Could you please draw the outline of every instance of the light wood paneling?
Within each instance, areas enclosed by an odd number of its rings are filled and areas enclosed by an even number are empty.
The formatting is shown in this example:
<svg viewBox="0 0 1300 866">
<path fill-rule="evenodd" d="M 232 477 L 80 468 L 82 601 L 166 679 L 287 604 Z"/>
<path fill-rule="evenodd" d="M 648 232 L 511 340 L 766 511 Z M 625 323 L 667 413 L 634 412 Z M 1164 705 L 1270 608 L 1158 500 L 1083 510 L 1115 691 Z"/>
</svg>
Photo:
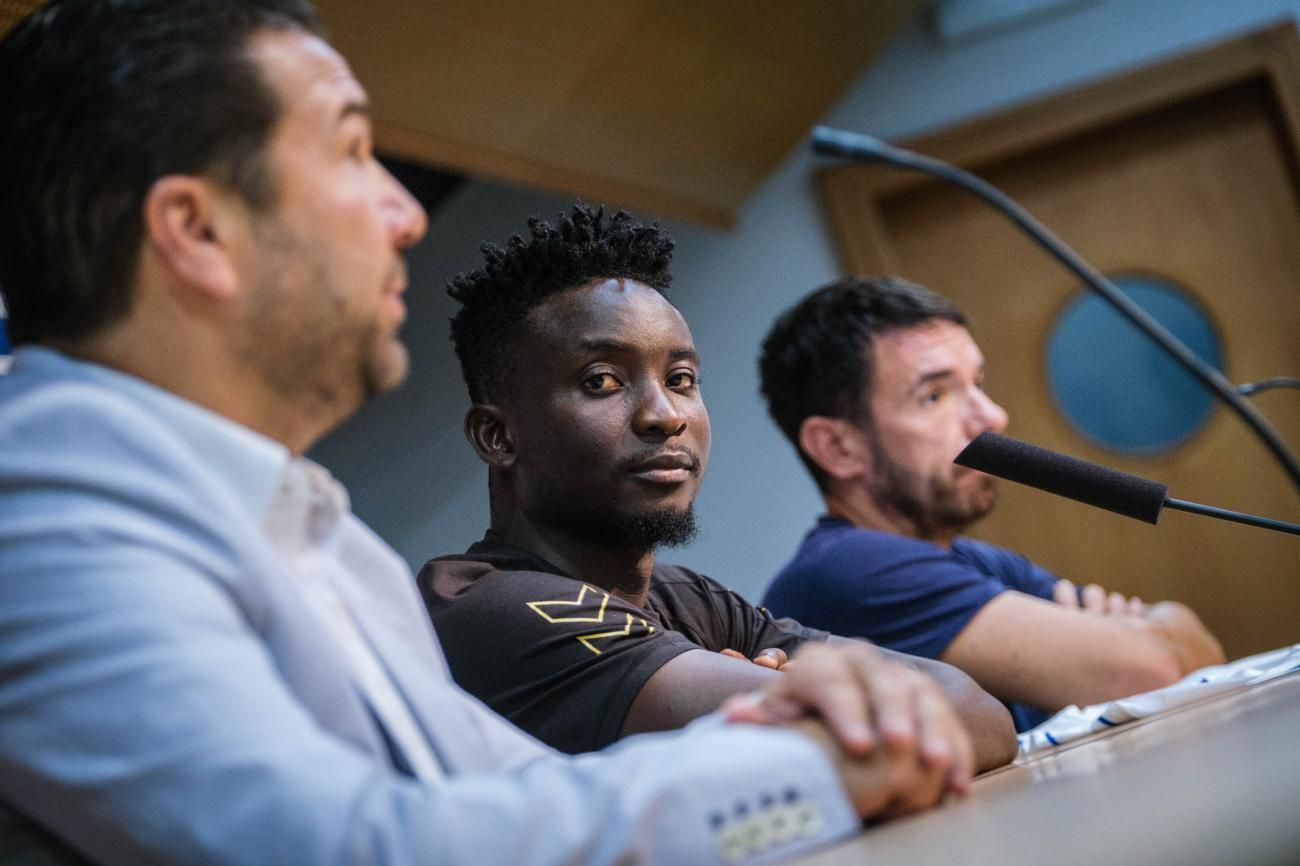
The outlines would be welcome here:
<svg viewBox="0 0 1300 866">
<path fill-rule="evenodd" d="M 729 225 L 742 202 L 769 174 L 919 3 L 915 0 L 830 0 L 809 4 L 772 1 L 694 3 L 670 0 L 538 5 L 504 1 L 412 3 L 403 0 L 320 0 L 318 5 L 334 43 L 348 57 L 375 100 L 379 146 L 398 155 L 439 166 L 717 226 Z"/>
</svg>

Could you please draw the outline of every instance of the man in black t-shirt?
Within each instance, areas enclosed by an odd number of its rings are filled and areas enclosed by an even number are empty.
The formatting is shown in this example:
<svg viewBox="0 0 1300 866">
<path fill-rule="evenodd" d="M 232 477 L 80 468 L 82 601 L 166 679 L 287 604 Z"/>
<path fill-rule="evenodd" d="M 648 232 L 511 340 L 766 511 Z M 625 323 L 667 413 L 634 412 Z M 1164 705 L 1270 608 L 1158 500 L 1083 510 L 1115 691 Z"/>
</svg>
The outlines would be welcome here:
<svg viewBox="0 0 1300 866">
<path fill-rule="evenodd" d="M 485 268 L 458 276 L 448 290 L 462 305 L 451 330 L 473 405 L 465 418 L 466 436 L 488 468 L 492 526 L 486 539 L 463 555 L 430 560 L 419 576 L 420 586 L 457 682 L 525 729 L 565 751 L 589 751 L 629 733 L 674 728 L 717 708 L 726 698 L 766 683 L 798 644 L 828 636 L 770 616 L 706 577 L 654 563 L 657 546 L 683 543 L 695 533 L 692 506 L 709 451 L 709 421 L 697 386 L 699 363 L 687 324 L 664 296 L 673 241 L 659 229 L 579 206 L 555 228 L 533 219 L 529 242 L 514 237 L 505 250 L 485 245 Z M 963 675 L 939 663 L 916 662 L 940 681 L 974 740 L 977 767 L 997 766 L 1014 755 L 1014 735 L 1005 710 Z M 925 744 L 929 705 L 942 715 L 939 693 L 928 686 L 919 690 L 920 723 L 881 719 L 882 737 Z"/>
<path fill-rule="evenodd" d="M 667 662 L 691 650 L 729 651 L 776 666 L 806 640 L 825 641 L 828 633 L 802 627 L 791 619 L 777 620 L 712 579 L 680 567 L 654 564 L 644 601 L 638 606 L 616 593 L 573 579 L 548 561 L 506 543 L 492 531 L 464 554 L 432 559 L 421 572 L 420 583 L 458 683 L 520 727 L 560 750 L 573 753 L 601 749 L 619 738 L 629 709 L 646 683 Z"/>
</svg>

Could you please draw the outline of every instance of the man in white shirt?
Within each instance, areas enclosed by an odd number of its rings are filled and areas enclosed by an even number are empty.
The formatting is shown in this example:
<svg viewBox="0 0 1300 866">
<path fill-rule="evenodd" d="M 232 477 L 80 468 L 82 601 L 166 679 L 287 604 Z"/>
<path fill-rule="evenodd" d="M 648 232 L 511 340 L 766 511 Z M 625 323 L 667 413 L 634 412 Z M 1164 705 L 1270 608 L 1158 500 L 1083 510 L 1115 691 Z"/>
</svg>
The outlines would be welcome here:
<svg viewBox="0 0 1300 866">
<path fill-rule="evenodd" d="M 341 57 L 320 38 L 311 8 L 293 0 L 52 0 L 0 43 L 0 189 L 0 275 L 16 354 L 0 393 L 0 800 L 82 856 L 104 863 L 604 863 L 771 862 L 854 832 L 858 818 L 921 809 L 968 782 L 969 741 L 930 680 L 882 661 L 871 648 L 815 649 L 761 695 L 731 705 L 728 719 L 714 717 L 683 733 L 640 738 L 607 753 L 564 759 L 514 729 L 454 686 L 405 564 L 349 512 L 345 491 L 301 453 L 373 394 L 395 387 L 406 375 L 402 252 L 424 234 L 424 213 L 373 157 L 365 94 Z"/>
</svg>

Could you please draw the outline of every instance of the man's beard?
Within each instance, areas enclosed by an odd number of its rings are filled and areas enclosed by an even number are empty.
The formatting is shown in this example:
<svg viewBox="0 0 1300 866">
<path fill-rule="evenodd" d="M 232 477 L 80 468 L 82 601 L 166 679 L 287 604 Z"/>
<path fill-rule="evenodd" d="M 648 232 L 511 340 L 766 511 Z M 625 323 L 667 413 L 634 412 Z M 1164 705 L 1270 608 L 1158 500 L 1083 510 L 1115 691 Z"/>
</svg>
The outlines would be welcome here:
<svg viewBox="0 0 1300 866">
<path fill-rule="evenodd" d="M 991 512 L 997 500 L 993 478 L 985 477 L 979 491 L 964 491 L 950 480 L 924 476 L 905 467 L 895 461 L 872 430 L 870 436 L 874 467 L 871 495 L 884 510 L 904 518 L 913 524 L 919 537 L 928 538 L 949 532 L 961 532 Z"/>
<path fill-rule="evenodd" d="M 592 535 L 616 546 L 640 550 L 650 550 L 660 547 L 678 547 L 688 544 L 697 536 L 698 529 L 692 504 L 685 509 L 660 508 L 639 512 L 628 512 L 616 511 L 608 512 L 591 529 Z"/>
<path fill-rule="evenodd" d="M 263 274 L 253 298 L 245 333 L 244 355 L 253 361 L 266 383 L 288 400 L 305 400 L 316 406 L 356 408 L 358 404 L 399 385 L 406 377 L 409 362 L 405 348 L 395 336 L 382 333 L 377 321 L 344 318 L 343 290 L 336 286 L 323 261 L 313 257 L 313 250 L 294 240 L 289 232 L 271 219 L 260 226 L 259 242 L 263 251 Z"/>
</svg>

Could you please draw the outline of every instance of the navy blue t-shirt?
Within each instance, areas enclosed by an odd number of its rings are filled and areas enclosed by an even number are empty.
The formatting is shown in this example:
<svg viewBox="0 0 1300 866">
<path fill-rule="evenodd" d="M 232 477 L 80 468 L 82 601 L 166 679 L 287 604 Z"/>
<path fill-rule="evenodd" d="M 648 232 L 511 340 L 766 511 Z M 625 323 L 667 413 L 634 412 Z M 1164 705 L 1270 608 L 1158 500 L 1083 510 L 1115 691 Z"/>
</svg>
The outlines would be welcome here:
<svg viewBox="0 0 1300 866">
<path fill-rule="evenodd" d="M 776 614 L 838 635 L 862 637 L 892 650 L 937 659 L 987 601 L 1009 588 L 1050 601 L 1057 578 L 1025 558 L 1007 550 L 968 538 L 957 538 L 950 551 L 925 541 L 859 528 L 842 519 L 823 517 L 807 536 L 791 562 L 779 573 L 763 598 L 763 606 Z M 1009 705 L 1018 730 L 1026 730 L 1049 717 L 1047 713 L 1020 705 Z"/>
</svg>

